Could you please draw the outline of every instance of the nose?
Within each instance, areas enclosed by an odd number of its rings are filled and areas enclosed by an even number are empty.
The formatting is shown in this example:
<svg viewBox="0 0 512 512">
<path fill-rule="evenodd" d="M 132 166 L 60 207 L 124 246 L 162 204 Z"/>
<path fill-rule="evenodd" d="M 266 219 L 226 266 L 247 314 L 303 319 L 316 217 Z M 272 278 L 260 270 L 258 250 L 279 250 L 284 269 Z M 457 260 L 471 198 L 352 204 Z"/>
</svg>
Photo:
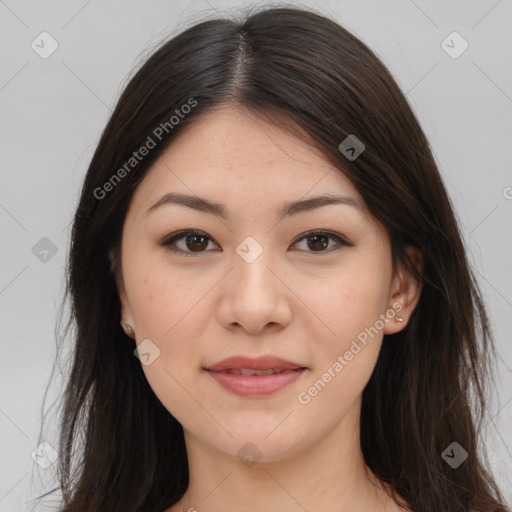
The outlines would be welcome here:
<svg viewBox="0 0 512 512">
<path fill-rule="evenodd" d="M 285 283 L 283 272 L 268 255 L 271 251 L 264 251 L 255 261 L 249 262 L 236 254 L 234 260 L 234 267 L 227 277 L 227 283 L 224 288 L 224 294 L 220 311 L 221 321 L 226 328 L 231 329 L 235 326 L 239 326 L 250 334 L 260 334 L 263 329 L 281 329 L 288 325 L 292 315 L 291 306 L 292 293 Z"/>
</svg>

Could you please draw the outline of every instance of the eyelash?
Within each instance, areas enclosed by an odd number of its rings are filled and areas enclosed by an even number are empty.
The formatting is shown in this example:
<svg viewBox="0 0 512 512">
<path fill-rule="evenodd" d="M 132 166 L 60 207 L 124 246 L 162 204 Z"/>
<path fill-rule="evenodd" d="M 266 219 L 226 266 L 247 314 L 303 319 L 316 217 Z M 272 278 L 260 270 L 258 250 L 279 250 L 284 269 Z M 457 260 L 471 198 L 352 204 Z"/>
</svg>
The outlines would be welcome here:
<svg viewBox="0 0 512 512">
<path fill-rule="evenodd" d="M 172 247 L 176 242 L 189 236 L 197 235 L 207 237 L 210 241 L 214 240 L 204 232 L 197 230 L 184 230 L 173 234 L 166 238 L 160 244 L 172 252 L 180 254 L 189 257 L 189 256 L 194 257 L 209 251 L 200 251 L 193 253 Z M 333 232 L 322 230 L 312 231 L 306 233 L 296 240 L 296 243 L 316 235 L 326 236 L 331 239 L 336 241 L 340 246 L 333 250 L 336 250 L 343 246 L 352 247 L 354 244 L 346 240 L 340 235 Z M 315 252 L 321 255 L 333 252 L 332 250 L 326 250 L 324 251 L 305 251 L 315 254 Z"/>
</svg>

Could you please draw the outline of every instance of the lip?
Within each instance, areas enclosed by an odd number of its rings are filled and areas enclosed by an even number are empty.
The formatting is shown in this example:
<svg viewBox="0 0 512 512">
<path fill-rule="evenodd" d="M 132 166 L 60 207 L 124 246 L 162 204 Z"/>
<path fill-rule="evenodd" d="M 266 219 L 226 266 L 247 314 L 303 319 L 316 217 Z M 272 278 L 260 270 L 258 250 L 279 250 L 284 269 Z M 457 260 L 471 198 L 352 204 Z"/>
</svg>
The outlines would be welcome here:
<svg viewBox="0 0 512 512">
<path fill-rule="evenodd" d="M 234 356 L 204 369 L 214 380 L 226 390 L 236 395 L 246 397 L 263 397 L 271 395 L 285 388 L 297 380 L 307 369 L 299 363 L 291 362 L 275 356 L 262 356 L 258 358 L 251 358 L 244 356 Z M 226 372 L 229 370 L 239 370 L 243 368 L 248 369 L 262 370 L 271 368 L 277 370 L 284 370 L 280 373 L 267 375 L 240 375 Z"/>
<path fill-rule="evenodd" d="M 299 363 L 288 361 L 276 356 L 267 355 L 256 358 L 252 358 L 245 356 L 234 356 L 223 360 L 205 369 L 212 371 L 222 371 L 231 369 L 238 370 L 243 368 L 261 370 L 273 368 L 274 369 L 291 370 L 305 367 Z"/>
<path fill-rule="evenodd" d="M 222 386 L 226 390 L 238 396 L 251 397 L 265 397 L 277 392 L 286 387 L 298 379 L 306 370 L 305 367 L 293 370 L 285 370 L 281 373 L 268 375 L 245 375 L 231 374 L 224 371 L 218 371 L 206 370 L 208 374 Z"/>
</svg>

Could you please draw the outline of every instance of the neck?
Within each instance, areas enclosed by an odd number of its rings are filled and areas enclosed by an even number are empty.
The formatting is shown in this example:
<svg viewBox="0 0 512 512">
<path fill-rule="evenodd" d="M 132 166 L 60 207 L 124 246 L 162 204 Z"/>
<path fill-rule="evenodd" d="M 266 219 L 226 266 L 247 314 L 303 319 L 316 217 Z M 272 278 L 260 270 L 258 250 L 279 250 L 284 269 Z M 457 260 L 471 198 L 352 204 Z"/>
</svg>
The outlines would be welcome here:
<svg viewBox="0 0 512 512">
<path fill-rule="evenodd" d="M 251 467 L 244 465 L 240 460 L 203 443 L 185 429 L 185 437 L 189 466 L 189 486 L 177 510 L 192 512 L 224 512 L 228 510 L 243 510 L 247 512 L 289 512 L 302 510 L 352 512 L 371 510 L 381 512 L 396 508 L 380 483 L 366 465 L 360 447 L 359 427 L 360 405 L 359 399 L 340 424 L 334 426 L 332 430 L 317 443 L 289 457 L 284 456 L 279 460 L 266 462 L 263 458 Z"/>
</svg>

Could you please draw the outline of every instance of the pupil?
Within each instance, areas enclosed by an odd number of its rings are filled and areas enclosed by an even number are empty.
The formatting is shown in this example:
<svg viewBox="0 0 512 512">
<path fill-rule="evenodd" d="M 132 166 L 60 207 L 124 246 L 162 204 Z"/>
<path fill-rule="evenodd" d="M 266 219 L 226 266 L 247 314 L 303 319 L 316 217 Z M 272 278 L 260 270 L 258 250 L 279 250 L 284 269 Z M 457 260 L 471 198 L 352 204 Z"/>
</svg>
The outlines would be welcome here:
<svg viewBox="0 0 512 512">
<path fill-rule="evenodd" d="M 316 235 L 309 238 L 317 241 L 312 243 L 315 244 L 321 244 L 316 248 L 325 249 L 328 245 L 327 236 L 325 235 Z M 322 243 L 318 242 L 318 240 L 319 238 L 324 240 L 324 242 Z"/>
<path fill-rule="evenodd" d="M 207 246 L 204 243 L 205 237 L 201 235 L 192 235 L 188 237 L 187 236 L 187 241 L 190 241 L 191 239 L 195 240 L 199 239 L 203 239 L 203 243 L 201 244 L 200 242 L 199 244 L 193 243 L 191 247 L 188 248 L 195 249 L 203 249 Z"/>
<path fill-rule="evenodd" d="M 324 250 L 328 245 L 327 235 L 316 235 L 308 238 L 310 241 L 313 240 L 312 244 L 309 244 L 310 248 Z M 196 249 L 202 250 L 207 246 L 207 242 L 205 243 L 206 237 L 199 235 L 192 235 L 186 238 L 189 244 L 191 240 L 195 240 L 189 248 L 193 250 Z M 197 243 L 198 238 L 202 240 L 202 242 Z"/>
</svg>

